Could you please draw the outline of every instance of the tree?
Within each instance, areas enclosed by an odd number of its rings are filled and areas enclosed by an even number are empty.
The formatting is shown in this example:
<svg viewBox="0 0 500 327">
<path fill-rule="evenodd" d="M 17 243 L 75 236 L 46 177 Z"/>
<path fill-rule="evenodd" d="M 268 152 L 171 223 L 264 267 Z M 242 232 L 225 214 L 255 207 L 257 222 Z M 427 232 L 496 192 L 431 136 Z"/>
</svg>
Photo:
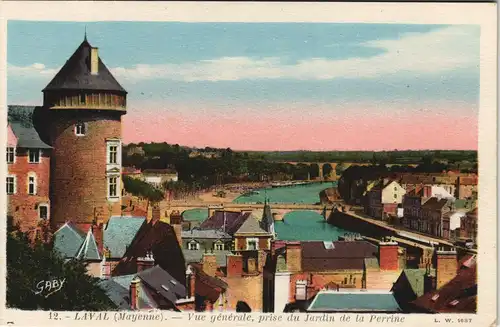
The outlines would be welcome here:
<svg viewBox="0 0 500 327">
<path fill-rule="evenodd" d="M 343 172 L 347 169 L 347 165 L 342 162 L 340 162 L 336 165 L 335 169 L 336 173 L 337 176 L 341 176 Z"/>
<path fill-rule="evenodd" d="M 20 232 L 19 228 L 12 225 L 8 218 L 7 231 L 7 307 L 27 310 L 38 310 L 77 311 L 83 310 L 94 311 L 103 311 L 117 309 L 98 284 L 100 280 L 87 274 L 86 265 L 80 261 L 72 260 L 67 262 L 51 249 L 51 245 L 40 243 L 30 244 L 27 234 Z M 50 281 L 55 279 L 65 279 L 63 286 L 60 290 L 49 295 L 45 292 L 38 295 L 34 293 L 40 289 L 36 286 L 42 281 Z"/>
<path fill-rule="evenodd" d="M 158 202 L 164 199 L 164 194 L 162 191 L 155 188 L 148 183 L 140 180 L 131 178 L 128 176 L 123 176 L 123 181 L 125 190 L 129 193 L 141 198 L 149 200 L 151 202 Z"/>
</svg>

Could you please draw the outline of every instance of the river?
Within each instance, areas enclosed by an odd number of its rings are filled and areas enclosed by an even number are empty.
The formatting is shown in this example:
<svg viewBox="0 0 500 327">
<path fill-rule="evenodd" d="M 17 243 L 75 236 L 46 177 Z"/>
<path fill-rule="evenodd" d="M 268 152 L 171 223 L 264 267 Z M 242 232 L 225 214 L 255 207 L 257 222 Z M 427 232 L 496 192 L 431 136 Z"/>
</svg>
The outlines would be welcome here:
<svg viewBox="0 0 500 327">
<path fill-rule="evenodd" d="M 279 240 L 300 241 L 313 240 L 320 241 L 334 241 L 349 231 L 338 228 L 325 222 L 323 216 L 316 212 L 310 211 L 293 211 L 285 215 L 283 221 L 276 221 L 275 228 Z M 261 189 L 257 190 L 259 194 L 243 195 L 235 199 L 233 203 L 263 203 L 266 193 L 272 208 L 272 203 L 301 203 L 312 204 L 320 202 L 319 194 L 322 190 L 336 185 L 335 181 L 298 186 Z M 207 217 L 207 209 L 198 208 L 185 211 L 183 215 L 185 220 L 196 221 L 204 221 Z"/>
<path fill-rule="evenodd" d="M 270 203 L 297 203 L 314 204 L 320 202 L 319 193 L 324 189 L 336 186 L 336 182 L 325 182 L 323 183 L 315 183 L 304 185 L 285 187 L 281 187 L 261 189 L 256 190 L 258 194 L 241 195 L 232 202 L 236 203 L 264 203 L 266 193 Z"/>
</svg>

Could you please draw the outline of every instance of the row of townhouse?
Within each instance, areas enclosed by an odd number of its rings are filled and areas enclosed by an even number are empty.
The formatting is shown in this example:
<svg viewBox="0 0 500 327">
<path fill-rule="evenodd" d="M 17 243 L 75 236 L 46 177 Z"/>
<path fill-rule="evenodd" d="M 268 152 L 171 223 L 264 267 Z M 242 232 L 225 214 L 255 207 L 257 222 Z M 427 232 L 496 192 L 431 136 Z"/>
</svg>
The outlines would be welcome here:
<svg viewBox="0 0 500 327">
<path fill-rule="evenodd" d="M 364 210 L 367 215 L 383 220 L 390 220 L 399 223 L 407 228 L 428 234 L 449 239 L 465 237 L 476 240 L 474 229 L 477 229 L 477 217 L 472 211 L 476 205 L 474 199 L 465 200 L 457 199 L 442 185 L 402 184 L 395 180 L 386 178 L 369 183 L 365 195 L 365 203 Z"/>
</svg>

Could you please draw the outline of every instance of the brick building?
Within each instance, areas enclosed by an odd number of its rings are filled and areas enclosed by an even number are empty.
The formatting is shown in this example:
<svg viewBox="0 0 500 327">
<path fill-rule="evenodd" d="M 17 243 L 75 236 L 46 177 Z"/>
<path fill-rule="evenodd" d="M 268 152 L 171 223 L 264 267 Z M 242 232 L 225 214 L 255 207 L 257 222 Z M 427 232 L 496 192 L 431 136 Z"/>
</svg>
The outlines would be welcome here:
<svg viewBox="0 0 500 327">
<path fill-rule="evenodd" d="M 6 160 L 8 168 L 8 173 L 6 179 L 6 189 L 8 197 L 7 215 L 13 218 L 13 223 L 19 226 L 22 231 L 30 233 L 32 237 L 40 236 L 45 227 L 49 224 L 50 216 L 49 183 L 51 158 L 51 147 L 42 141 L 33 123 L 33 114 L 35 107 L 21 106 L 8 106 L 8 139 L 6 151 Z"/>
<path fill-rule="evenodd" d="M 121 116 L 126 113 L 126 92 L 111 74 L 98 55 L 98 48 L 91 46 L 86 37 L 84 40 L 51 81 L 43 90 L 44 97 L 43 106 L 39 111 L 39 125 L 45 127 L 41 133 L 44 140 L 53 147 L 51 170 L 51 221 L 55 229 L 70 220 L 77 225 L 88 225 L 94 222 L 103 223 L 112 215 L 120 215 L 121 201 Z"/>
<path fill-rule="evenodd" d="M 380 242 L 379 246 L 363 240 L 353 239 L 347 239 L 343 241 L 329 242 L 308 241 L 304 242 L 287 242 L 276 246 L 274 253 L 275 264 L 273 294 L 274 312 L 283 312 L 284 308 L 302 301 L 310 301 L 320 291 L 324 289 L 332 289 L 349 288 L 360 289 L 375 288 L 379 289 L 383 287 L 388 290 L 399 274 L 399 251 L 398 243 L 390 241 Z M 380 281 L 385 279 L 389 280 L 381 287 Z M 370 280 L 378 280 L 379 284 L 375 285 Z"/>
<path fill-rule="evenodd" d="M 403 201 L 406 191 L 398 182 L 388 179 L 384 179 L 373 183 L 375 185 L 366 192 L 365 213 L 373 217 L 384 220 L 387 220 L 389 216 L 396 216 L 398 207 Z"/>
<path fill-rule="evenodd" d="M 475 209 L 469 212 L 463 217 L 461 218 L 460 231 L 460 236 L 461 238 L 470 239 L 474 242 L 477 242 L 478 220 L 478 208 L 476 207 Z"/>
</svg>

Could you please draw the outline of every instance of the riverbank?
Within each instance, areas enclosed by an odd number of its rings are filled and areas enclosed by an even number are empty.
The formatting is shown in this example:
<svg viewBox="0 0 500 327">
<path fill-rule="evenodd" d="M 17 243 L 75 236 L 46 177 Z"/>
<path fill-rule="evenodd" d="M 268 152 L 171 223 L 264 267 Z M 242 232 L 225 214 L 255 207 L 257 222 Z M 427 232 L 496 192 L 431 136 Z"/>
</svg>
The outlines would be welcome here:
<svg viewBox="0 0 500 327">
<path fill-rule="evenodd" d="M 324 189 L 336 184 L 335 182 L 309 181 L 291 181 L 286 183 L 268 182 L 253 182 L 226 184 L 219 188 L 213 188 L 201 192 L 192 198 L 179 200 L 171 200 L 178 203 L 189 201 L 196 201 L 210 203 L 218 202 L 219 203 L 252 203 L 264 202 L 266 193 L 272 202 L 279 203 L 314 203 L 319 202 L 319 192 Z M 304 198 L 313 198 L 318 197 L 318 200 L 308 200 L 304 202 Z M 224 193 L 223 197 L 219 196 L 220 192 Z"/>
</svg>

